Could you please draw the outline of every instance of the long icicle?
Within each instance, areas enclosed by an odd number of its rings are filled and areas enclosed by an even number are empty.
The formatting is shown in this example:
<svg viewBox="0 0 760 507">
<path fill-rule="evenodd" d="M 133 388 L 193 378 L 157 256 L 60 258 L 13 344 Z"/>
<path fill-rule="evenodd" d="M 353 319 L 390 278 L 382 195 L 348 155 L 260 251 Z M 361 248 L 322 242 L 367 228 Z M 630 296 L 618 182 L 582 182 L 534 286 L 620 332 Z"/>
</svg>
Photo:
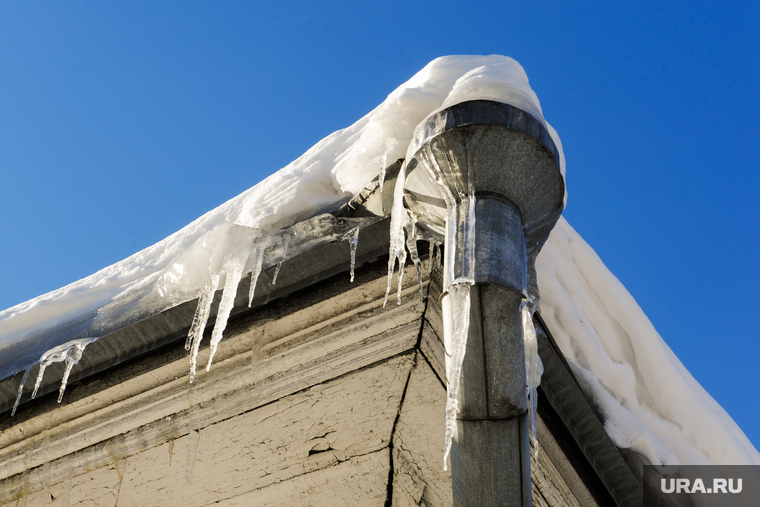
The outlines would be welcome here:
<svg viewBox="0 0 760 507">
<path fill-rule="evenodd" d="M 202 338 L 209 315 L 214 296 L 218 283 L 218 276 L 211 271 L 211 284 L 205 284 L 204 288 L 201 292 L 192 323 L 186 339 L 185 350 L 190 350 L 194 343 Z"/>
<path fill-rule="evenodd" d="M 452 351 L 449 371 L 446 410 L 446 425 L 444 459 L 444 471 L 447 470 L 446 461 L 451 449 L 454 431 L 456 427 L 456 415 L 459 411 L 457 398 L 462 367 L 466 349 L 471 302 L 470 295 L 470 286 L 466 284 L 452 284 L 448 290 L 452 309 L 453 329 Z"/>
<path fill-rule="evenodd" d="M 391 212 L 390 237 L 388 275 L 388 279 L 385 297 L 383 305 L 385 309 L 391 289 L 392 280 L 396 259 L 399 259 L 398 296 L 398 304 L 400 304 L 401 286 L 403 275 L 403 267 L 406 260 L 406 254 L 404 232 L 404 227 L 409 218 L 403 205 L 403 198 L 406 166 L 404 164 L 400 169 L 394 192 L 394 200 Z"/>
<path fill-rule="evenodd" d="M 406 247 L 412 260 L 416 270 L 419 294 L 422 301 L 424 301 L 425 297 L 422 279 L 422 266 L 417 247 L 417 238 L 416 226 L 417 218 L 412 212 L 407 210 L 409 221 L 405 227 L 407 234 Z"/>
<path fill-rule="evenodd" d="M 210 371 L 213 358 L 217 350 L 218 345 L 222 339 L 224 329 L 225 329 L 232 309 L 244 266 L 244 262 L 235 256 L 230 256 L 225 263 L 226 279 L 221 300 L 220 302 L 215 324 L 212 334 L 210 348 L 210 355 L 207 363 L 206 370 Z"/>
<path fill-rule="evenodd" d="M 196 371 L 197 357 L 204 330 L 209 316 L 211 304 L 214 298 L 214 294 L 218 287 L 220 276 L 212 272 L 211 277 L 211 283 L 206 285 L 203 293 L 199 302 L 199 306 L 196 311 L 197 323 L 195 318 L 190 333 L 194 335 L 188 337 L 188 343 L 192 344 L 192 349 L 190 357 L 190 383 L 194 382 Z"/>
<path fill-rule="evenodd" d="M 67 384 L 70 373 L 74 365 L 78 364 L 83 355 L 84 349 L 87 344 L 83 343 L 84 344 L 78 344 L 66 351 L 66 368 L 64 373 L 59 391 L 58 403 L 61 403 Z"/>
</svg>

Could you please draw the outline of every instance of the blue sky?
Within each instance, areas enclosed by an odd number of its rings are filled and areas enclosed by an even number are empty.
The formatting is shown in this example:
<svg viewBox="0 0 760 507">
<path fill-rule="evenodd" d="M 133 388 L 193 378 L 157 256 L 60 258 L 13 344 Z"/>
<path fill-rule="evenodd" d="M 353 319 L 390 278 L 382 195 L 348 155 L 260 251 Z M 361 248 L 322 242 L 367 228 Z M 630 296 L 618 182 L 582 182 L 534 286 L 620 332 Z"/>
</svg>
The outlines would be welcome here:
<svg viewBox="0 0 760 507">
<path fill-rule="evenodd" d="M 331 2 L 325 5 L 288 2 L 72 2 L 10 1 L 0 3 L 0 308 L 6 308 L 73 282 L 158 241 L 292 161 L 321 138 L 356 121 L 432 59 L 447 54 L 504 54 L 521 61 L 542 104 L 545 117 L 560 132 L 566 156 L 569 198 L 565 216 L 630 291 L 679 358 L 760 448 L 759 339 L 757 328 L 760 226 L 755 206 L 760 201 L 757 147 L 760 136 L 760 3 L 751 2 L 584 2 L 580 7 L 568 2 Z"/>
</svg>

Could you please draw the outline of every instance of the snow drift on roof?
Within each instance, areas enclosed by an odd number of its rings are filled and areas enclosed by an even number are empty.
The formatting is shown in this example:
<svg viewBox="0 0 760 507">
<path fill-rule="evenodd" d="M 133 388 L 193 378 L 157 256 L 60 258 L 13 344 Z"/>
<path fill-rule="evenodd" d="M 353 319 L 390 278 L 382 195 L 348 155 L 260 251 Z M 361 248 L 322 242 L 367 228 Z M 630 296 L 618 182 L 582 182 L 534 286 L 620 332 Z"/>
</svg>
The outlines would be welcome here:
<svg viewBox="0 0 760 507">
<path fill-rule="evenodd" d="M 662 339 L 629 292 L 606 267 L 594 251 L 562 216 L 537 258 L 536 266 L 541 296 L 541 314 L 583 387 L 586 395 L 592 399 L 605 417 L 605 427 L 616 446 L 637 451 L 655 465 L 677 464 L 760 465 L 760 455 L 742 431 L 725 411 L 698 383 Z"/>
</svg>

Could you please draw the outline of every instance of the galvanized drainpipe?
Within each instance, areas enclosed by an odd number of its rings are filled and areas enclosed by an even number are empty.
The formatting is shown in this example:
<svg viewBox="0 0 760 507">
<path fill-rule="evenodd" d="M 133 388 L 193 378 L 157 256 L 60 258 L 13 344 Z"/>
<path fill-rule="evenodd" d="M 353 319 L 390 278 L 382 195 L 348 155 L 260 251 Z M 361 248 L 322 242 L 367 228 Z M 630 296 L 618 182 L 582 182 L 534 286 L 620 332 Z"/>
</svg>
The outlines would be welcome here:
<svg viewBox="0 0 760 507">
<path fill-rule="evenodd" d="M 465 357 L 459 384 L 457 424 L 451 454 L 452 483 L 455 506 L 531 506 L 531 491 L 524 348 L 520 303 L 536 289 L 532 263 L 563 209 L 564 179 L 560 173 L 558 151 L 544 126 L 528 113 L 507 104 L 482 100 L 461 103 L 432 115 L 416 130 L 412 156 L 408 162 L 404 201 L 418 219 L 418 226 L 434 236 L 444 237 L 444 332 L 449 356 L 452 337 L 452 299 L 449 292 L 458 282 L 470 285 L 470 316 Z"/>
</svg>

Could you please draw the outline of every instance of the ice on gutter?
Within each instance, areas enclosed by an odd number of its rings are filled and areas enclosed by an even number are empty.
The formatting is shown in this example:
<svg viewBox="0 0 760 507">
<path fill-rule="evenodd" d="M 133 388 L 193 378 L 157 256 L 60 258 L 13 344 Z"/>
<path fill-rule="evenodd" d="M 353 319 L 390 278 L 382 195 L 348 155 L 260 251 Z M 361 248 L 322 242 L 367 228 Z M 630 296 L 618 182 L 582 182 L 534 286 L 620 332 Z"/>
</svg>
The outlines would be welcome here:
<svg viewBox="0 0 760 507">
<path fill-rule="evenodd" d="M 435 60 L 388 96 L 382 104 L 351 126 L 326 137 L 298 159 L 244 193 L 213 210 L 166 239 L 87 278 L 0 313 L 0 379 L 30 369 L 46 353 L 73 340 L 106 335 L 150 315 L 208 294 L 211 287 L 231 287 L 236 277 L 256 274 L 298 250 L 298 224 L 314 220 L 362 190 L 389 161 L 401 159 L 412 145 L 414 128 L 435 110 L 467 100 L 486 99 L 510 103 L 544 122 L 539 103 L 521 66 L 509 57 L 495 56 L 450 56 Z M 605 414 L 607 430 L 618 446 L 632 448 L 654 463 L 760 464 L 760 456 L 724 410 L 701 388 L 667 347 L 630 296 L 562 218 L 536 261 L 542 296 L 542 314 L 589 395 Z M 357 225 L 345 223 L 345 228 L 329 229 L 339 235 L 326 240 L 341 241 Z M 545 124 L 559 150 L 562 173 L 565 167 L 559 138 L 549 124 Z M 399 222 L 411 231 L 409 217 L 399 216 Z M 220 331 L 213 333 L 218 340 L 223 335 L 224 323 L 219 321 Z M 195 346 L 198 331 L 191 333 L 190 346 Z M 398 251 L 400 257 L 407 242 L 402 239 Z M 205 311 L 197 312 L 199 328 Z M 286 251 L 284 238 L 292 233 Z"/>
<path fill-rule="evenodd" d="M 37 363 L 39 367 L 37 377 L 31 399 L 35 398 L 43 378 L 46 368 L 55 362 L 65 362 L 65 370 L 61 381 L 61 385 L 59 390 L 58 403 L 62 400 L 72 368 L 81 360 L 85 349 L 88 345 L 98 340 L 99 337 L 92 337 L 73 340 L 53 348 L 42 355 Z M 25 370 L 18 392 L 18 394 L 11 415 L 14 415 L 20 401 L 26 381 L 32 367 Z"/>
</svg>

